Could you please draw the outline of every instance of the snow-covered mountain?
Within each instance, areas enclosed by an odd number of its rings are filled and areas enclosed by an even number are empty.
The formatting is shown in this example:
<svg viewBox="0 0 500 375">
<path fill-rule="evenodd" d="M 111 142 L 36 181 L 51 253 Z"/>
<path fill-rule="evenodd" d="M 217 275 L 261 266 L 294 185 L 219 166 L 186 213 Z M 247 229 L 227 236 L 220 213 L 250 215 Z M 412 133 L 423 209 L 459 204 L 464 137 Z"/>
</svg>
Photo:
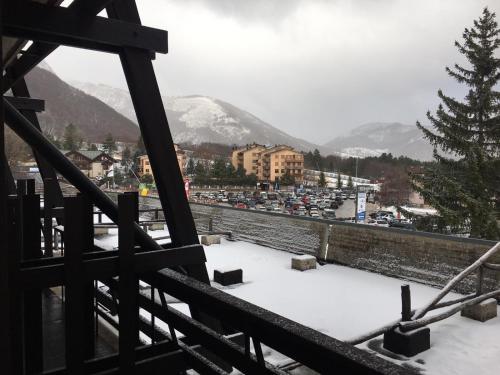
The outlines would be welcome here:
<svg viewBox="0 0 500 375">
<path fill-rule="evenodd" d="M 268 145 L 279 144 L 288 144 L 299 150 L 308 151 L 316 148 L 325 151 L 326 149 L 298 138 L 293 137 L 263 121 L 250 113 L 221 100 L 201 95 L 191 95 L 193 96 L 162 97 L 169 121 L 174 141 L 178 143 L 191 143 L 196 144 L 207 142 L 242 145 L 255 142 Z M 104 85 L 78 82 L 71 82 L 72 85 L 102 101 L 129 119 L 137 123 L 131 99 L 128 91 Z"/>
<path fill-rule="evenodd" d="M 399 123 L 369 123 L 360 126 L 352 130 L 347 136 L 337 137 L 322 146 L 336 152 L 346 155 L 350 155 L 362 157 L 371 156 L 378 156 L 385 152 L 398 156 L 402 155 L 421 160 L 430 160 L 432 157 L 432 148 L 419 129 L 414 125 L 406 125 Z"/>
<path fill-rule="evenodd" d="M 137 142 L 140 132 L 135 123 L 98 99 L 75 88 L 60 79 L 50 68 L 47 64 L 43 64 L 41 68 L 35 68 L 26 77 L 31 95 L 36 98 L 44 98 L 46 105 L 44 111 L 38 114 L 38 118 L 43 131 L 58 138 L 62 138 L 66 126 L 71 123 L 76 126 L 83 140 L 93 142 L 103 142 L 108 133 L 112 133 L 116 140 L 126 142 Z"/>
</svg>

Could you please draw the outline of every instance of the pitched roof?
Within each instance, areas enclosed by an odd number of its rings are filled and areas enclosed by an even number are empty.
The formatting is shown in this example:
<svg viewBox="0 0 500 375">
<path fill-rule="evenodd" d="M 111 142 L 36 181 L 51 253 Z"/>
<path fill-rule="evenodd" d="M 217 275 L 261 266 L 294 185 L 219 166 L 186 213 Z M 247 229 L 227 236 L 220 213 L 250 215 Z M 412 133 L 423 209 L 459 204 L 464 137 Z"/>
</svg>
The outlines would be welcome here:
<svg viewBox="0 0 500 375">
<path fill-rule="evenodd" d="M 113 160 L 114 160 L 111 156 L 103 151 L 95 150 L 76 150 L 72 151 L 68 150 L 61 150 L 62 153 L 67 156 L 71 153 L 77 153 L 81 155 L 90 160 L 94 160 L 95 159 L 103 154 L 109 158 Z"/>
</svg>

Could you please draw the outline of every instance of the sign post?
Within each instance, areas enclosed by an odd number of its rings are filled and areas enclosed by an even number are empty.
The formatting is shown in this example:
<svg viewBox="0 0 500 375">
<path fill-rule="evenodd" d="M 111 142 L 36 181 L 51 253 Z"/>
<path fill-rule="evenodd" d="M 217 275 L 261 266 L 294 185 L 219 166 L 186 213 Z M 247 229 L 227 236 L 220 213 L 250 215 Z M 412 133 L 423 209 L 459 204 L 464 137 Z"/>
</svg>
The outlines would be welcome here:
<svg viewBox="0 0 500 375">
<path fill-rule="evenodd" d="M 364 222 L 366 217 L 366 192 L 362 192 L 358 191 L 357 193 L 356 216 L 356 222 Z"/>
</svg>

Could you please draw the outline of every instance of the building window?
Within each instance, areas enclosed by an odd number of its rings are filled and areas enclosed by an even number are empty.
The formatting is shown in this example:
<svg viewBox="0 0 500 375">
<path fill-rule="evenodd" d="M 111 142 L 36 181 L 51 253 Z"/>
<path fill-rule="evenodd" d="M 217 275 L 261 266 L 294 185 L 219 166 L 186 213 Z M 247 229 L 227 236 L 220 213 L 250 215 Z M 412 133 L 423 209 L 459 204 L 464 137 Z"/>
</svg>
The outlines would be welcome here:
<svg viewBox="0 0 500 375">
<path fill-rule="evenodd" d="M 285 170 L 283 169 L 281 169 L 281 173 L 285 173 Z"/>
<path fill-rule="evenodd" d="M 275 162 L 275 166 L 278 166 L 279 164 L 279 162 Z"/>
<path fill-rule="evenodd" d="M 275 169 L 275 173 L 279 173 L 279 169 Z"/>
</svg>

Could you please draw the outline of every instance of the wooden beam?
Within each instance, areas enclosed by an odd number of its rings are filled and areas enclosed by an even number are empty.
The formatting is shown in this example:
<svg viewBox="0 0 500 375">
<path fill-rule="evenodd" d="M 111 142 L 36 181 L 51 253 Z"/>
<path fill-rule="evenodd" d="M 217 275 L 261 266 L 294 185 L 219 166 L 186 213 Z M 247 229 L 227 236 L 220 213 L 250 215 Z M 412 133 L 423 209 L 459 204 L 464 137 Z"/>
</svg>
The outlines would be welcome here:
<svg viewBox="0 0 500 375">
<path fill-rule="evenodd" d="M 168 35 L 166 31 L 97 16 L 91 19 L 81 16 L 80 12 L 75 9 L 49 6 L 33 2 L 17 1 L 10 1 L 5 3 L 3 16 L 4 34 L 12 37 L 45 42 L 50 44 L 63 45 L 106 52 L 117 53 L 125 47 L 129 47 L 162 53 L 168 53 Z"/>
<path fill-rule="evenodd" d="M 129 374 L 135 373 L 135 348 L 139 340 L 139 329 L 138 325 L 139 317 L 139 311 L 137 302 L 138 288 L 138 281 L 136 273 L 134 271 L 134 230 L 133 232 L 134 221 L 137 211 L 137 205 L 138 201 L 135 196 L 128 194 L 120 194 L 118 198 L 119 218 L 118 222 L 119 228 L 118 238 L 119 244 L 119 280 L 118 284 L 119 304 L 119 361 L 120 373 Z"/>
<path fill-rule="evenodd" d="M 35 99 L 27 97 L 20 97 L 4 96 L 6 100 L 8 100 L 14 107 L 20 111 L 27 110 L 37 112 L 43 112 L 45 109 L 45 101 L 40 99 Z"/>
<path fill-rule="evenodd" d="M 24 53 L 20 58 L 6 68 L 6 73 L 2 83 L 3 93 L 7 92 L 10 88 L 56 49 L 58 45 L 43 43 L 45 42 L 34 42 Z M 79 12 L 83 20 L 88 16 L 93 17 L 105 8 L 112 0 L 75 0 L 67 7 Z"/>
<path fill-rule="evenodd" d="M 198 264 L 202 263 L 206 261 L 202 245 L 193 245 L 183 247 L 143 252 L 135 254 L 133 265 L 134 272 L 139 273 L 156 271 L 168 267 L 174 267 L 183 265 Z M 66 279 L 64 268 L 64 259 L 49 258 L 47 259 L 41 259 L 37 262 L 27 262 L 23 264 L 36 264 L 36 266 L 22 266 L 19 275 L 20 287 L 26 289 L 45 287 L 51 287 L 64 284 Z M 87 257 L 88 254 L 83 255 L 83 259 L 81 265 L 84 275 L 82 276 L 84 281 L 89 281 L 99 279 L 104 279 L 117 276 L 119 272 L 119 258 L 116 251 L 108 252 L 115 255 L 109 255 L 105 252 L 94 253 L 96 257 Z"/>
</svg>

